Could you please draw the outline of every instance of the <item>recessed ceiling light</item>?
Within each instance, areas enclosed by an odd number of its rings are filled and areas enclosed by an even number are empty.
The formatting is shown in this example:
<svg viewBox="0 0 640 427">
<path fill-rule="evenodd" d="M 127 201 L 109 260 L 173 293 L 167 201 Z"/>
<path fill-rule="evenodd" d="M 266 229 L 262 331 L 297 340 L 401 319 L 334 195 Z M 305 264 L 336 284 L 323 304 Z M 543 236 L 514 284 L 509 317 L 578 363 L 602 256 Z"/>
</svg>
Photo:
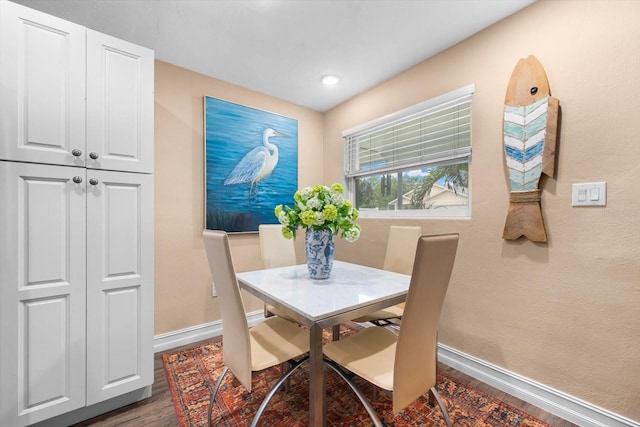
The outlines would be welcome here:
<svg viewBox="0 0 640 427">
<path fill-rule="evenodd" d="M 329 86 L 334 86 L 339 83 L 340 80 L 338 76 L 334 75 L 324 75 L 321 80 L 324 85 Z"/>
</svg>

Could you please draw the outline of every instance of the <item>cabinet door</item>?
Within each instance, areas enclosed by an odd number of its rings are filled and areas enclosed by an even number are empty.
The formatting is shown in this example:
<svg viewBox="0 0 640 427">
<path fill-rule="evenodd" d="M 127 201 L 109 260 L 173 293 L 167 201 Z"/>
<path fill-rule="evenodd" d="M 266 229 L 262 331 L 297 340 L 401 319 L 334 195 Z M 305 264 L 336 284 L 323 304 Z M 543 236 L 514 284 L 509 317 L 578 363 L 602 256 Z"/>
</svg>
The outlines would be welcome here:
<svg viewBox="0 0 640 427">
<path fill-rule="evenodd" d="M 85 132 L 85 28 L 40 12 L 6 1 L 0 1 L 0 159 L 77 166 L 84 166 Z"/>
<path fill-rule="evenodd" d="M 112 397 L 150 385 L 153 381 L 153 310 L 154 306 L 153 281 L 153 176 L 145 174 L 87 170 L 88 187 L 87 192 L 87 354 L 87 405 L 93 404 Z"/>
<path fill-rule="evenodd" d="M 90 156 L 87 160 L 87 168 L 152 173 L 153 169 L 154 69 L 154 51 L 87 29 L 87 150 Z"/>
<path fill-rule="evenodd" d="M 0 425 L 5 426 L 23 426 L 85 406 L 85 356 L 86 352 L 85 329 L 86 306 L 85 277 L 85 196 L 84 169 L 56 166 L 0 161 L 0 294 Z M 84 180 L 78 184 L 73 181 L 73 177 Z"/>
</svg>

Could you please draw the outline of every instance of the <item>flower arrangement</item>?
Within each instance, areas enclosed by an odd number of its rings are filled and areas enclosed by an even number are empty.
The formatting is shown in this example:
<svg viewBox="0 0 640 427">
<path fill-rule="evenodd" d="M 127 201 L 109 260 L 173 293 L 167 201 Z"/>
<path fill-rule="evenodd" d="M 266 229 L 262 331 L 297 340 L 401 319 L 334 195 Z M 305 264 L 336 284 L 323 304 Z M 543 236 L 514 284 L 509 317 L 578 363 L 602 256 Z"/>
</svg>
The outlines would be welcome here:
<svg viewBox="0 0 640 427">
<path fill-rule="evenodd" d="M 359 238 L 361 229 L 359 225 L 355 223 L 359 214 L 350 201 L 343 196 L 344 190 L 342 184 L 334 183 L 330 188 L 323 185 L 317 185 L 300 189 L 294 193 L 294 207 L 277 205 L 274 211 L 275 215 L 283 226 L 282 231 L 283 236 L 288 239 L 294 238 L 298 227 L 315 230 L 331 230 L 334 235 L 342 237 L 349 242 L 354 242 Z"/>
</svg>

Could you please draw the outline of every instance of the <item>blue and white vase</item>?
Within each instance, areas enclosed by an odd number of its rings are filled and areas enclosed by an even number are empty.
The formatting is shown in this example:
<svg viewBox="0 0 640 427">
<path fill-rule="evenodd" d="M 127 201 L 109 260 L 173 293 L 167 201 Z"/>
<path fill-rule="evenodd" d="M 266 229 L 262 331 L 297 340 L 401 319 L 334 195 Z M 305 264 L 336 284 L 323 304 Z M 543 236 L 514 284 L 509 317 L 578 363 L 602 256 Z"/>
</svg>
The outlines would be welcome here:
<svg viewBox="0 0 640 427">
<path fill-rule="evenodd" d="M 305 252 L 309 274 L 311 279 L 325 279 L 329 278 L 332 269 L 335 251 L 335 238 L 331 230 L 322 230 L 316 231 L 308 228 L 305 238 Z"/>
</svg>

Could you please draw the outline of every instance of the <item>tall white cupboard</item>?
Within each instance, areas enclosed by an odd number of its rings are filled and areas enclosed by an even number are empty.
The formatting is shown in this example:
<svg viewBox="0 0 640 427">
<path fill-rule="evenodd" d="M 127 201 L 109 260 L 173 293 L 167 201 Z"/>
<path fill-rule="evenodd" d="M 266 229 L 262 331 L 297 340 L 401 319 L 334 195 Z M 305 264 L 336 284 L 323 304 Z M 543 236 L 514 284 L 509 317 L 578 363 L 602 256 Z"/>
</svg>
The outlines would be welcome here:
<svg viewBox="0 0 640 427">
<path fill-rule="evenodd" d="M 5 0 L 0 2 L 0 425 L 13 427 L 35 424 L 66 425 L 150 396 L 153 379 L 153 121 L 154 52 L 144 48 Z"/>
</svg>

